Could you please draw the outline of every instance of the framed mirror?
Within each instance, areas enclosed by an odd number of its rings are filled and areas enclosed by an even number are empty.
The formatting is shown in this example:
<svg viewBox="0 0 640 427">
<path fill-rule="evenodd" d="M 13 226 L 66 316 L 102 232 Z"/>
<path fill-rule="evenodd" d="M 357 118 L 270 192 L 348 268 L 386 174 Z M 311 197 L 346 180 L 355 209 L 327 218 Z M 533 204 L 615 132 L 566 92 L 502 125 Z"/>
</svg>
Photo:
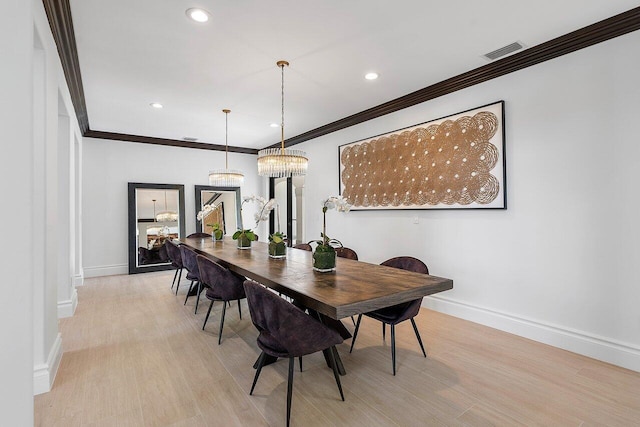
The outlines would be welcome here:
<svg viewBox="0 0 640 427">
<path fill-rule="evenodd" d="M 306 243 L 307 241 L 304 235 L 304 192 L 305 176 L 297 176 L 286 178 L 270 178 L 269 187 L 269 198 L 275 198 L 280 208 L 280 225 L 276 224 L 276 215 L 270 215 L 270 234 L 278 230 L 284 231 L 288 237 L 289 247 L 299 243 Z"/>
<path fill-rule="evenodd" d="M 171 265 L 163 245 L 167 239 L 177 239 L 185 237 L 184 185 L 174 184 L 128 183 L 128 222 L 129 274 L 141 273 L 171 269 Z"/>
<path fill-rule="evenodd" d="M 231 235 L 238 229 L 240 222 L 241 195 L 240 191 L 240 187 L 217 187 L 213 186 L 195 185 L 195 212 L 196 214 L 202 210 L 205 205 L 210 205 L 215 208 L 201 221 L 196 218 L 196 231 L 211 234 L 215 223 L 223 230 L 223 235 Z"/>
</svg>

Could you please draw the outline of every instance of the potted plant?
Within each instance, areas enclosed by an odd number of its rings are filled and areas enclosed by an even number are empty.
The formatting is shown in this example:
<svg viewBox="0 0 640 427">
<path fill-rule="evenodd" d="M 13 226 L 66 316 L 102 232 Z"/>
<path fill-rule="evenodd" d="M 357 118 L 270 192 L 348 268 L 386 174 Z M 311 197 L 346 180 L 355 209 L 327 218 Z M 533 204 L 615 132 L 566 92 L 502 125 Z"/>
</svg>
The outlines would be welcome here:
<svg viewBox="0 0 640 427">
<path fill-rule="evenodd" d="M 223 231 L 220 227 L 220 223 L 215 223 L 213 224 L 206 224 L 207 226 L 212 228 L 212 237 L 214 241 L 219 241 L 223 239 Z"/>
<path fill-rule="evenodd" d="M 274 199 L 267 200 L 261 197 L 252 195 L 243 198 L 243 201 L 241 205 L 240 214 L 241 221 L 240 228 L 233 234 L 232 238 L 237 241 L 238 249 L 251 249 L 251 242 L 257 240 L 257 236 L 252 229 L 244 229 L 242 221 L 242 212 L 244 204 L 250 201 L 256 201 L 259 205 L 259 212 L 255 214 L 256 226 L 257 227 L 260 221 L 266 219 L 276 203 Z"/>
<path fill-rule="evenodd" d="M 313 241 L 308 243 L 314 242 L 317 244 L 313 254 L 313 270 L 320 272 L 328 272 L 335 271 L 336 261 L 336 256 L 335 247 L 343 246 L 339 240 L 329 238 L 326 233 L 326 212 L 330 209 L 335 209 L 339 212 L 348 212 L 351 207 L 345 199 L 340 196 L 333 196 L 323 201 L 322 205 L 323 219 L 323 230 L 321 234 L 322 239 Z"/>
<path fill-rule="evenodd" d="M 215 206 L 211 204 L 206 204 L 201 211 L 198 212 L 197 217 L 197 221 L 202 221 L 207 218 L 208 215 L 220 207 L 219 205 Z M 206 226 L 212 228 L 212 239 L 215 241 L 222 240 L 223 236 L 223 231 L 220 227 L 220 223 L 215 223 L 213 224 L 206 224 Z M 203 232 L 207 230 L 203 230 Z"/>
<path fill-rule="evenodd" d="M 269 257 L 278 259 L 282 258 L 286 258 L 286 237 L 283 233 L 278 231 L 274 233 L 269 236 L 269 244 L 268 249 Z"/>
</svg>

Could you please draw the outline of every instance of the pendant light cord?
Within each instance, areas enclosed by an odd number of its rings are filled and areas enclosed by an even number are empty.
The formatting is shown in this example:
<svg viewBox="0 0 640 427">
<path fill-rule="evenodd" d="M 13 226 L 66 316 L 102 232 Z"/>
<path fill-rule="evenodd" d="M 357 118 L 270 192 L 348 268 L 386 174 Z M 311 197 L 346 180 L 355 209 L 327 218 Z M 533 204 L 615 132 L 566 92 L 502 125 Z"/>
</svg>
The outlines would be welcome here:
<svg viewBox="0 0 640 427">
<path fill-rule="evenodd" d="M 228 170 L 228 116 L 229 110 L 223 110 L 225 113 L 225 169 Z"/>
<path fill-rule="evenodd" d="M 284 136 L 284 67 L 286 63 L 282 62 L 280 63 L 281 71 L 281 145 L 282 155 L 285 155 Z"/>
</svg>

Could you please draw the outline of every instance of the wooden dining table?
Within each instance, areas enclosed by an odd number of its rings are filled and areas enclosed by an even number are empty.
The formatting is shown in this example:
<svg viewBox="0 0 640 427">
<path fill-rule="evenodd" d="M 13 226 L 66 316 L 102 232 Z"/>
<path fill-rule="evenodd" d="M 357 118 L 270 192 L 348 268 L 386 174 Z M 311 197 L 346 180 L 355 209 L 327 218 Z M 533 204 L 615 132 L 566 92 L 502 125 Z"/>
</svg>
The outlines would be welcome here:
<svg viewBox="0 0 640 427">
<path fill-rule="evenodd" d="M 251 249 L 245 250 L 238 249 L 235 241 L 226 236 L 222 241 L 214 241 L 210 238 L 184 238 L 179 241 L 192 248 L 197 252 L 242 275 L 247 277 L 290 297 L 306 307 L 336 320 L 409 301 L 453 288 L 453 280 L 344 258 L 337 258 L 336 268 L 334 272 L 323 273 L 312 270 L 312 252 L 288 247 L 285 259 L 273 259 L 268 256 L 268 243 L 253 242 Z"/>
<path fill-rule="evenodd" d="M 201 238 L 193 237 L 180 239 L 181 243 L 190 247 L 200 254 L 239 274 L 254 280 L 291 298 L 297 306 L 307 309 L 311 315 L 339 332 L 344 340 L 352 336 L 340 321 L 340 319 L 420 298 L 432 294 L 448 290 L 453 288 L 453 280 L 344 258 L 337 258 L 336 270 L 332 272 L 318 272 L 313 269 L 312 252 L 293 248 L 287 248 L 287 257 L 280 260 L 268 257 L 268 243 L 253 242 L 251 249 L 238 249 L 236 241 L 226 236 L 223 240 L 215 241 L 209 237 Z M 334 349 L 334 357 L 341 376 L 346 373 L 339 354 Z M 325 358 L 330 365 L 330 358 L 325 350 Z"/>
</svg>

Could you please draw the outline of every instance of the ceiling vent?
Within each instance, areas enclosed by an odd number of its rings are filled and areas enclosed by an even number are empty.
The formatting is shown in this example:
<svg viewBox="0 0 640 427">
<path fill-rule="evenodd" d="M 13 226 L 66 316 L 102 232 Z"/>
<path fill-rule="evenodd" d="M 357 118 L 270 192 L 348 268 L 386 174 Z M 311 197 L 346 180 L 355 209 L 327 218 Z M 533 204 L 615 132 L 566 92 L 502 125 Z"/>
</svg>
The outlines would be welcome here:
<svg viewBox="0 0 640 427">
<path fill-rule="evenodd" d="M 198 140 L 198 138 L 190 137 L 183 137 L 183 140 L 190 142 L 194 142 Z"/>
<path fill-rule="evenodd" d="M 524 45 L 519 42 L 515 42 L 508 45 L 488 53 L 482 56 L 486 59 L 492 61 L 501 57 L 512 53 L 524 48 Z"/>
</svg>

